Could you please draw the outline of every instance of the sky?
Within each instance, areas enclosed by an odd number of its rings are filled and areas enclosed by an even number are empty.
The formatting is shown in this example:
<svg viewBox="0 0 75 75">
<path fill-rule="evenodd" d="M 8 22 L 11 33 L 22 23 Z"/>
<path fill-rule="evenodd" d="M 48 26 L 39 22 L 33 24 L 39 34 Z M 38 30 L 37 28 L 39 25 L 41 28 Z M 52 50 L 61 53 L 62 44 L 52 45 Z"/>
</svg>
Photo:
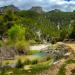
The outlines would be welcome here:
<svg viewBox="0 0 75 75">
<path fill-rule="evenodd" d="M 75 10 L 75 0 L 0 0 L 0 7 L 6 6 L 9 5 L 14 5 L 21 9 L 25 9 L 25 10 L 29 9 L 33 6 L 40 6 L 44 9 L 42 10 L 49 11 L 55 9 L 59 9 L 63 11 L 71 11 Z"/>
</svg>

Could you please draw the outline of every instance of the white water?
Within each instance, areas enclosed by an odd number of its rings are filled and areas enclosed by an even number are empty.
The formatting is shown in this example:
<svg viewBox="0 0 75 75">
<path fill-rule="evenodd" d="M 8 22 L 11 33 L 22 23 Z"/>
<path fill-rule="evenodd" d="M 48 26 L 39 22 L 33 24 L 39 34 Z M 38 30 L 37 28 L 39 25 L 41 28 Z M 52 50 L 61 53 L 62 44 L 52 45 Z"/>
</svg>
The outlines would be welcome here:
<svg viewBox="0 0 75 75">
<path fill-rule="evenodd" d="M 30 46 L 30 50 L 41 50 L 46 48 L 50 46 L 50 44 L 40 44 L 38 45 Z"/>
</svg>

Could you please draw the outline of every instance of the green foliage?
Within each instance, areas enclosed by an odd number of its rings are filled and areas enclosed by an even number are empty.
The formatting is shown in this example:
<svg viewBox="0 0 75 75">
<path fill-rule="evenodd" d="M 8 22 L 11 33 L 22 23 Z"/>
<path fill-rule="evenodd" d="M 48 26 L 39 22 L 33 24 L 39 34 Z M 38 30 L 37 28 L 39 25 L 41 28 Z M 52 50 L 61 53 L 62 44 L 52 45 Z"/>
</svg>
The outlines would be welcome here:
<svg viewBox="0 0 75 75">
<path fill-rule="evenodd" d="M 75 75 L 75 69 L 71 70 L 72 74 L 70 75 Z"/>
<path fill-rule="evenodd" d="M 21 54 L 27 54 L 29 50 L 29 43 L 24 40 L 20 41 L 18 41 L 14 44 L 16 48 L 20 55 Z"/>
<path fill-rule="evenodd" d="M 75 60 L 70 59 L 70 60 L 65 61 L 65 63 L 61 66 L 59 72 L 58 70 L 58 75 L 65 75 L 66 68 L 65 67 L 69 64 L 75 63 Z"/>
<path fill-rule="evenodd" d="M 4 69 L 1 71 L 0 70 L 0 75 L 6 75 L 8 73 L 12 72 L 13 74 L 14 75 L 34 75 L 49 69 L 50 67 L 49 63 L 50 64 L 52 65 L 53 61 L 52 63 L 52 60 L 50 60 L 48 61 L 34 65 L 32 65 L 30 70 L 24 70 L 23 68 L 19 69 L 21 68 L 11 68 L 8 70 L 7 68 L 5 72 Z M 32 72 L 29 72 L 30 71 Z M 2 73 L 1 74 L 1 72 L 2 72 Z"/>
<path fill-rule="evenodd" d="M 73 12 L 63 12 L 55 10 L 50 12 L 42 13 L 44 14 L 39 14 L 33 11 L 27 10 L 29 11 L 22 10 L 24 11 L 17 11 L 15 12 L 8 10 L 6 11 L 4 12 L 6 13 L 1 14 L 0 17 L 0 34 L 1 36 L 6 35 L 6 32 L 9 31 L 8 34 L 9 34 L 8 37 L 13 40 L 20 39 L 18 40 L 23 39 L 24 39 L 25 36 L 26 40 L 35 40 L 35 41 L 40 43 L 44 41 L 42 40 L 45 40 L 49 42 L 49 39 L 53 41 L 51 42 L 63 41 L 65 39 L 71 39 L 73 38 L 74 40 L 75 26 L 75 17 L 74 19 L 75 13 Z M 41 32 L 40 39 L 36 33 L 38 31 L 39 31 Z M 59 29 L 58 27 L 59 24 Z M 16 34 L 17 32 L 17 36 Z M 24 33 L 24 37 L 23 35 Z"/>
<path fill-rule="evenodd" d="M 38 62 L 38 60 L 33 60 L 32 59 L 31 64 L 37 64 Z"/>
<path fill-rule="evenodd" d="M 32 62 L 28 59 L 26 59 L 23 64 L 26 65 L 32 64 L 30 63 Z"/>
<path fill-rule="evenodd" d="M 64 75 L 65 75 L 65 69 L 66 71 L 65 66 L 65 64 L 63 64 L 60 69 L 58 73 L 58 75 L 61 75 L 59 74 Z"/>
<path fill-rule="evenodd" d="M 18 60 L 16 64 L 16 68 L 23 68 L 23 63 L 20 61 L 22 60 Z"/>
<path fill-rule="evenodd" d="M 47 61 L 51 59 L 51 57 L 49 55 L 47 58 Z"/>
<path fill-rule="evenodd" d="M 0 40 L 0 47 L 3 46 L 3 42 L 4 41 Z"/>
<path fill-rule="evenodd" d="M 64 63 L 68 64 L 75 63 L 75 60 L 69 59 L 71 60 L 68 60 Z"/>
<path fill-rule="evenodd" d="M 8 31 L 8 38 L 11 40 L 15 41 L 20 40 L 24 40 L 25 38 L 25 28 L 23 26 L 17 25 L 15 25 L 11 27 Z"/>
<path fill-rule="evenodd" d="M 30 50 L 28 54 L 31 55 L 36 54 L 41 52 L 38 50 Z"/>
<path fill-rule="evenodd" d="M 16 48 L 17 52 L 20 54 L 27 54 L 27 53 L 29 49 L 29 44 L 25 39 L 25 27 L 24 27 L 20 25 L 15 25 L 11 27 L 8 31 L 8 40 L 9 46 L 11 43 L 12 46 Z"/>
</svg>

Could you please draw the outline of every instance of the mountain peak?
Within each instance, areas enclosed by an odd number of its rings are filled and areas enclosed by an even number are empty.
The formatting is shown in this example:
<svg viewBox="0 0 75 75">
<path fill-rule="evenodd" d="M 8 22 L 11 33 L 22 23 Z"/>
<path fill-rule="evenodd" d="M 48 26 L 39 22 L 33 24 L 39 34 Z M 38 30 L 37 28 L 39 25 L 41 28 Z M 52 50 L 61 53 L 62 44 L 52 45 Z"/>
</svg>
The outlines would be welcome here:
<svg viewBox="0 0 75 75">
<path fill-rule="evenodd" d="M 51 12 L 61 12 L 61 10 L 57 9 L 53 9 L 55 10 L 51 10 Z"/>
<path fill-rule="evenodd" d="M 42 7 L 38 6 L 34 6 L 36 7 L 32 7 L 30 10 L 34 11 L 38 13 L 43 13 L 43 11 Z"/>
<path fill-rule="evenodd" d="M 19 10 L 16 6 L 12 5 L 7 5 L 9 6 L 0 7 L 0 12 L 4 12 L 8 10 L 17 11 Z"/>
</svg>

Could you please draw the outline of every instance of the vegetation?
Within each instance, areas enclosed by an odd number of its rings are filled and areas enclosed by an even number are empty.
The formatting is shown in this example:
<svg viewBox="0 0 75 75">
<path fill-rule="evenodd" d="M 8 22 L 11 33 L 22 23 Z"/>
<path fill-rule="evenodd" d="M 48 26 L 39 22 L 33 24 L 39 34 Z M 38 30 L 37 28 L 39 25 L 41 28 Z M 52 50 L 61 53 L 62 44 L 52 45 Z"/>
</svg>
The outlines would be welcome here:
<svg viewBox="0 0 75 75">
<path fill-rule="evenodd" d="M 0 33 L 1 37 L 5 36 L 7 31 L 8 31 L 8 35 L 10 39 L 15 40 L 13 39 L 17 39 L 21 40 L 19 39 L 33 40 L 37 42 L 43 42 L 43 40 L 46 40 L 47 42 L 51 41 L 55 41 L 54 42 L 62 40 L 63 41 L 65 39 L 74 39 L 74 35 L 75 29 L 74 31 L 75 25 L 74 26 L 75 21 L 75 17 L 74 19 L 75 13 L 73 12 L 62 12 L 60 11 L 56 12 L 56 10 L 40 14 L 34 11 L 26 10 L 28 11 L 22 10 L 24 11 L 19 11 L 13 12 L 9 10 L 4 13 L 0 15 Z M 37 32 L 40 32 L 40 35 L 37 34 Z M 19 33 L 17 33 L 17 35 L 14 33 L 18 32 L 19 31 Z M 22 36 L 17 37 L 15 37 L 19 35 L 20 35 Z M 23 36 L 24 33 L 25 36 Z M 9 14 L 10 12 L 10 16 Z M 11 27 L 11 31 L 10 29 Z M 16 35 L 13 35 L 14 34 Z"/>
<path fill-rule="evenodd" d="M 66 70 L 65 67 L 69 64 L 75 63 L 75 60 L 69 59 L 71 60 L 68 60 L 61 66 L 59 71 L 58 74 L 59 75 L 65 75 Z"/>
<path fill-rule="evenodd" d="M 8 42 L 7 40 L 8 45 L 11 45 L 16 48 L 17 52 L 20 54 L 27 54 L 27 53 L 29 49 L 29 44 L 25 39 L 25 27 L 24 27 L 20 25 L 14 25 L 9 29 L 8 30 L 7 34 L 8 38 Z"/>
<path fill-rule="evenodd" d="M 16 68 L 23 68 L 23 64 L 20 59 L 19 61 L 18 59 L 17 65 L 16 63 Z"/>
<path fill-rule="evenodd" d="M 19 25 L 15 25 L 11 27 L 8 31 L 8 39 L 12 40 L 14 42 L 15 41 L 20 40 L 20 41 L 25 39 L 25 27 Z"/>
<path fill-rule="evenodd" d="M 49 12 L 45 12 L 41 13 L 41 14 L 31 10 L 22 10 L 14 11 L 10 10 L 7 8 L 8 10 L 3 11 L 5 12 L 0 12 L 0 55 L 2 62 L 4 62 L 8 61 L 9 63 L 3 66 L 1 65 L 0 75 L 35 75 L 37 73 L 42 72 L 42 71 L 47 69 L 50 68 L 50 64 L 51 66 L 53 62 L 55 59 L 55 61 L 63 57 L 65 53 L 63 53 L 61 52 L 65 49 L 62 45 L 62 50 L 60 47 L 53 50 L 56 50 L 54 51 L 49 51 L 53 53 L 54 55 L 54 57 L 49 57 L 52 55 L 47 56 L 48 55 L 49 52 L 44 52 L 47 54 L 47 55 L 43 54 L 38 49 L 38 51 L 34 50 L 29 50 L 29 45 L 39 44 L 44 43 L 53 43 L 53 44 L 59 41 L 65 41 L 66 39 L 71 40 L 75 40 L 75 12 L 65 12 L 54 10 Z M 75 61 L 73 60 L 68 60 L 62 65 L 59 71 L 58 75 L 65 75 L 65 67 L 66 65 L 71 63 L 75 63 Z M 36 57 L 35 58 L 33 61 L 31 57 L 29 60 L 28 56 Z M 1 51 L 3 55 L 4 53 L 4 57 L 1 55 Z M 6 59 L 10 59 L 11 57 L 11 60 L 4 60 Z M 35 55 L 39 53 L 41 55 Z M 26 67 L 29 67 L 29 69 L 26 69 Z M 14 63 L 16 66 L 13 67 Z M 5 52 L 5 53 L 3 52 L 4 50 Z M 61 51 L 56 51 L 59 50 Z M 43 56 L 44 55 L 45 55 L 45 57 Z"/>
<path fill-rule="evenodd" d="M 75 69 L 71 70 L 72 74 L 70 75 L 75 75 Z"/>
<path fill-rule="evenodd" d="M 36 54 L 41 52 L 38 50 L 30 50 L 28 54 L 31 55 Z"/>
<path fill-rule="evenodd" d="M 53 63 L 53 61 L 51 60 L 41 63 L 33 65 L 31 65 L 31 69 L 27 70 L 24 69 L 22 65 L 23 65 L 20 60 L 19 60 L 17 64 L 17 68 L 11 68 L 5 69 L 5 68 L 4 66 L 3 71 L 0 72 L 0 75 L 3 75 L 1 74 L 5 75 L 11 73 L 15 75 L 22 75 L 20 74 L 25 75 L 36 75 L 34 74 L 39 73 L 43 71 L 44 70 L 46 70 L 51 67 L 48 65 Z"/>
</svg>

